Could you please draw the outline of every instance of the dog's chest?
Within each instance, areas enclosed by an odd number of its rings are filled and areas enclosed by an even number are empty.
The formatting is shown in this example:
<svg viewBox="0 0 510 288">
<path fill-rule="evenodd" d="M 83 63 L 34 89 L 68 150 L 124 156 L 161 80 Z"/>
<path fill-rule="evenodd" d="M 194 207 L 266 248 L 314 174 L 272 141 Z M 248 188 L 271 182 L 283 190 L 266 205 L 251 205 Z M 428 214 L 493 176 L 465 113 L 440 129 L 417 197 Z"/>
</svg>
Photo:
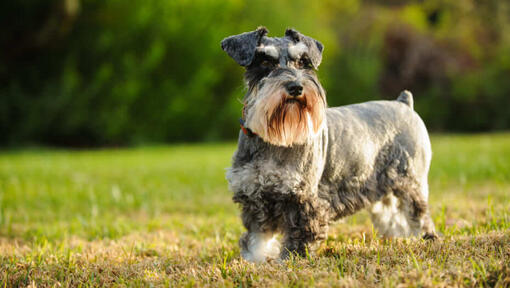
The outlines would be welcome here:
<svg viewBox="0 0 510 288">
<path fill-rule="evenodd" d="M 234 156 L 233 161 L 233 165 L 227 173 L 227 179 L 234 194 L 246 197 L 263 197 L 261 195 L 277 193 L 284 195 L 294 195 L 316 193 L 318 184 L 324 167 L 325 155 L 324 144 L 321 137 L 314 143 L 287 148 L 269 145 L 263 142 L 247 143 L 241 139 L 239 145 L 238 150 Z"/>
</svg>

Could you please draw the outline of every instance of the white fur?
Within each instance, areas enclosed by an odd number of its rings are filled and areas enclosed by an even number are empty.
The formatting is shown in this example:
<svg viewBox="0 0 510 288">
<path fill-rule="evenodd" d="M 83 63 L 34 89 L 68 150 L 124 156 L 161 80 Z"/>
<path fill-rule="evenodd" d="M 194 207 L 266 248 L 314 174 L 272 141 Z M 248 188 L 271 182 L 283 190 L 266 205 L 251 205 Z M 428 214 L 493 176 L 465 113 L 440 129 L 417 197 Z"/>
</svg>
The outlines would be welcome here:
<svg viewBox="0 0 510 288">
<path fill-rule="evenodd" d="M 410 212 L 406 210 L 409 205 L 402 205 L 401 201 L 391 193 L 386 196 L 380 201 L 373 204 L 369 210 L 372 221 L 379 234 L 385 237 L 403 237 L 416 236 L 421 232 L 420 227 L 413 227 L 409 224 L 413 221 L 408 220 Z"/>
<path fill-rule="evenodd" d="M 248 249 L 241 252 L 243 258 L 248 261 L 253 262 L 260 263 L 264 262 L 268 259 L 276 259 L 280 252 L 280 247 L 279 243 L 272 234 L 266 233 L 250 233 L 248 243 Z"/>
<path fill-rule="evenodd" d="M 294 59 L 299 59 L 303 53 L 307 51 L 308 50 L 306 45 L 300 42 L 301 43 L 299 43 L 295 45 L 289 45 L 288 50 L 289 55 Z"/>
<path fill-rule="evenodd" d="M 279 57 L 279 53 L 276 47 L 271 45 L 267 46 L 262 45 L 257 48 L 258 51 L 263 53 L 275 59 L 278 59 Z"/>
<path fill-rule="evenodd" d="M 428 195 L 429 191 L 427 178 L 426 176 L 422 182 L 421 192 L 425 200 L 428 200 Z"/>
</svg>

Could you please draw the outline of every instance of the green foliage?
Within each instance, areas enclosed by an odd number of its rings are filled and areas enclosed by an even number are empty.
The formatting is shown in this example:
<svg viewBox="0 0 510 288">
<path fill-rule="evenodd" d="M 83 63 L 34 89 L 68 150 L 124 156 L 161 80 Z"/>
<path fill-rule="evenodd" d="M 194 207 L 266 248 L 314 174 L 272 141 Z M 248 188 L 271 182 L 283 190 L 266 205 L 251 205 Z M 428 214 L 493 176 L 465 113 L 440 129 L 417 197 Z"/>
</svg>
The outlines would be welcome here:
<svg viewBox="0 0 510 288">
<path fill-rule="evenodd" d="M 241 105 L 238 100 L 243 96 L 242 69 L 229 59 L 218 44 L 226 36 L 254 29 L 261 24 L 267 26 L 272 36 L 281 36 L 286 27 L 293 27 L 322 41 L 326 48 L 319 74 L 327 91 L 331 106 L 384 98 L 393 99 L 401 89 L 411 89 L 416 99 L 416 108 L 431 129 L 472 131 L 510 128 L 510 114 L 506 112 L 510 100 L 510 21 L 509 4 L 504 1 L 431 1 L 401 5 L 390 5 L 383 1 L 367 3 L 358 0 L 340 1 L 238 1 L 134 0 L 129 2 L 116 0 L 29 0 L 25 1 L 4 1 L 0 6 L 0 23 L 4 28 L 0 37 L 0 122 L 0 145 L 30 144 L 83 145 L 119 145 L 153 142 L 233 139 L 238 132 L 237 119 L 240 115 Z M 412 53 L 393 64 L 388 58 L 387 52 L 399 49 L 387 41 L 392 32 L 412 44 L 401 49 Z M 441 59 L 442 67 L 423 68 L 431 57 Z M 410 32 L 402 36 L 391 27 L 406 27 Z M 430 49 L 415 49 L 425 44 L 430 45 Z M 390 77 L 396 69 L 396 77 Z"/>
</svg>

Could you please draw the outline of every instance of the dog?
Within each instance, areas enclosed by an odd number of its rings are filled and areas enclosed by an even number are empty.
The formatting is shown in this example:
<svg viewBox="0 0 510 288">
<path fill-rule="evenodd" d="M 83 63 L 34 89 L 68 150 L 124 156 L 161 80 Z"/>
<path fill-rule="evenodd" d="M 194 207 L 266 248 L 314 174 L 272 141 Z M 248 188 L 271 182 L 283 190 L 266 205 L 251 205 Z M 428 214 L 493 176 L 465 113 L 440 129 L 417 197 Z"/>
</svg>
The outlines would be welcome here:
<svg viewBox="0 0 510 288">
<path fill-rule="evenodd" d="M 345 217 L 365 208 L 370 212 L 373 223 L 379 234 L 386 237 L 405 237 L 422 235 L 426 239 L 436 239 L 437 235 L 427 206 L 428 190 L 427 178 L 432 154 L 428 132 L 422 120 L 413 109 L 413 96 L 406 90 L 394 101 L 375 101 L 334 108 L 327 108 L 325 92 L 317 78 L 316 71 L 322 60 L 323 44 L 293 29 L 287 29 L 283 37 L 267 37 L 268 31 L 264 26 L 253 31 L 227 37 L 221 43 L 222 49 L 241 66 L 246 69 L 245 78 L 247 89 L 244 100 L 238 146 L 226 176 L 234 201 L 242 207 L 242 222 L 247 231 L 239 240 L 242 258 L 254 262 L 262 262 L 272 259 L 286 260 L 291 254 L 305 255 L 326 238 L 329 224 L 333 221 Z M 276 234 L 282 234 L 281 243 L 275 239 Z"/>
</svg>

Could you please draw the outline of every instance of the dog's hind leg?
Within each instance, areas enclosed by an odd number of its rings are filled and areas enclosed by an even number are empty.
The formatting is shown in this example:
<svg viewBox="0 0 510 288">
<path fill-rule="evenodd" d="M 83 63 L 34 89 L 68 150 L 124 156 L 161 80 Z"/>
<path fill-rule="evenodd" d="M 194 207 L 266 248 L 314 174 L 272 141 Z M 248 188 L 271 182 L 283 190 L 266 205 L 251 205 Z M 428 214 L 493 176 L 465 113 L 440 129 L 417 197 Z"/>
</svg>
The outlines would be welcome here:
<svg viewBox="0 0 510 288">
<path fill-rule="evenodd" d="M 413 231 L 412 236 L 421 236 L 425 239 L 433 240 L 437 238 L 434 225 L 430 215 L 428 204 L 428 185 L 426 176 L 419 182 L 416 188 L 409 191 L 406 191 L 400 195 L 398 195 L 404 205 L 401 210 L 404 212 Z"/>
<path fill-rule="evenodd" d="M 373 204 L 369 210 L 373 224 L 379 233 L 385 237 L 401 237 L 418 236 L 424 231 L 423 239 L 435 239 L 437 236 L 428 208 L 427 202 L 428 190 L 428 186 L 425 182 L 417 186 L 411 185 L 407 186 L 408 190 L 396 189 L 389 193 L 381 200 Z"/>
<path fill-rule="evenodd" d="M 421 232 L 425 232 L 424 238 L 433 239 L 437 237 L 435 231 L 433 223 L 430 216 L 427 202 L 428 198 L 428 183 L 427 178 L 430 162 L 430 148 L 425 147 L 414 152 L 414 158 L 411 157 L 405 146 L 399 144 L 397 145 L 389 146 L 388 149 L 382 151 L 378 164 L 380 168 L 377 177 L 377 195 L 384 195 L 380 200 L 374 203 L 369 209 L 375 227 L 382 236 L 389 237 L 399 237 L 420 236 Z"/>
<path fill-rule="evenodd" d="M 400 201 L 393 193 L 389 193 L 379 201 L 375 203 L 368 209 L 371 215 L 371 219 L 374 226 L 379 234 L 385 237 L 406 237 L 411 235 L 411 228 L 408 222 L 407 215 L 401 211 L 401 205 Z"/>
<path fill-rule="evenodd" d="M 428 205 L 428 194 L 429 194 L 427 178 L 425 176 L 421 183 L 420 188 L 420 193 L 419 197 L 424 201 L 425 208 L 425 212 L 421 215 L 420 222 L 421 231 L 425 233 L 421 236 L 427 240 L 433 240 L 439 238 L 435 230 L 435 226 L 430 215 L 430 211 Z"/>
</svg>

